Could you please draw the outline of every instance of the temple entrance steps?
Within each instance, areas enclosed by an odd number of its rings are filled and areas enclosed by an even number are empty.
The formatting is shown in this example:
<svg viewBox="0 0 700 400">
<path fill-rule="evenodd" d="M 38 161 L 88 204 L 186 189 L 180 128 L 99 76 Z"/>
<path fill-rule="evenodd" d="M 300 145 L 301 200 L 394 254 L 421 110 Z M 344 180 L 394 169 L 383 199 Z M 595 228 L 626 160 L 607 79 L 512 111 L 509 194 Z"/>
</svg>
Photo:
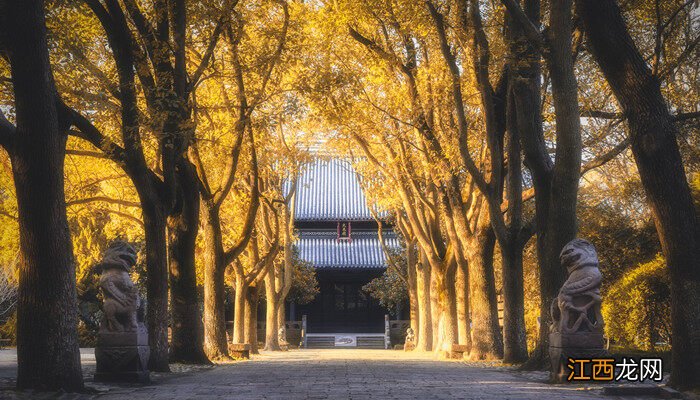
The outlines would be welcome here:
<svg viewBox="0 0 700 400">
<path fill-rule="evenodd" d="M 385 334 L 377 333 L 320 333 L 318 334 L 307 334 L 305 338 L 304 344 L 306 348 L 315 349 L 329 349 L 338 348 L 349 349 L 353 348 L 368 349 L 388 349 L 388 339 Z"/>
</svg>

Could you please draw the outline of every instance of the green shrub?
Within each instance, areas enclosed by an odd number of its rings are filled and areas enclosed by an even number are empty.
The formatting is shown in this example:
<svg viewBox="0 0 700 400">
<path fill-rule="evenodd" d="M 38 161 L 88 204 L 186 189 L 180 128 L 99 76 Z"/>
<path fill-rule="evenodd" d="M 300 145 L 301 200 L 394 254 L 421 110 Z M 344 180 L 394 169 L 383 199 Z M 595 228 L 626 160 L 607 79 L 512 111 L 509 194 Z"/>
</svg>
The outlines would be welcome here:
<svg viewBox="0 0 700 400">
<path fill-rule="evenodd" d="M 606 325 L 605 329 L 608 336 L 615 344 L 627 348 L 640 349 L 648 351 L 653 350 L 659 345 L 666 347 L 670 342 L 671 327 L 670 318 L 670 281 L 664 257 L 659 254 L 651 261 L 640 265 L 625 274 L 609 288 L 608 292 L 604 295 L 602 311 Z"/>
</svg>

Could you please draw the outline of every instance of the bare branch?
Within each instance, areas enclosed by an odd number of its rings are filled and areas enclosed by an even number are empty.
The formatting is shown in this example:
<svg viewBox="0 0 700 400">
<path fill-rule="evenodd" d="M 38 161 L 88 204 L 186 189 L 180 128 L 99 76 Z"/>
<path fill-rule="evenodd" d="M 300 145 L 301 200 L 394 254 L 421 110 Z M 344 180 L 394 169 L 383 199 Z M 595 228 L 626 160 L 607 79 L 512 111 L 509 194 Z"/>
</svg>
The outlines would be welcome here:
<svg viewBox="0 0 700 400">
<path fill-rule="evenodd" d="M 65 154 L 68 155 L 91 157 L 104 159 L 108 158 L 104 153 L 86 150 L 71 149 L 67 149 Z M 74 136 L 80 136 L 80 132 L 68 131 L 73 133 Z"/>
<path fill-rule="evenodd" d="M 96 202 L 100 202 L 129 207 L 141 208 L 141 204 L 139 202 L 135 202 L 126 200 L 112 198 L 105 196 L 94 196 L 85 198 L 66 201 L 66 206 L 85 204 Z"/>
<path fill-rule="evenodd" d="M 698 35 L 681 53 L 674 62 L 664 68 L 658 75 L 659 80 L 664 80 L 674 73 L 676 69 L 680 67 L 685 60 L 693 54 L 695 49 L 700 43 L 700 35 Z"/>
<path fill-rule="evenodd" d="M 102 211 L 119 216 L 121 217 L 137 223 L 138 224 L 142 227 L 144 227 L 144 224 L 142 220 L 127 213 L 115 210 L 109 209 L 101 209 Z"/>
<path fill-rule="evenodd" d="M 630 144 L 630 138 L 628 137 L 624 139 L 624 140 L 607 152 L 598 156 L 587 162 L 582 166 L 581 171 L 581 175 L 582 175 L 593 169 L 601 166 L 605 164 L 613 159 L 618 155 L 628 148 Z"/>
</svg>

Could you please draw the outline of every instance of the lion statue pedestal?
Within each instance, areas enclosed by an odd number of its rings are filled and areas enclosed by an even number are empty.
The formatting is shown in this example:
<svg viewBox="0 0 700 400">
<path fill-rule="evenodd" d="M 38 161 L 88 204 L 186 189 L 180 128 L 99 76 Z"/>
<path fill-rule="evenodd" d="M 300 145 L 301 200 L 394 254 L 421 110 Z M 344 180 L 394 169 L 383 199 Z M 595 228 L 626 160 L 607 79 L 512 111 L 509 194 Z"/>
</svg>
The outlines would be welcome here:
<svg viewBox="0 0 700 400">
<path fill-rule="evenodd" d="M 594 246 L 588 241 L 581 239 L 574 239 L 565 246 L 560 255 L 561 265 L 567 269 L 569 277 L 561 288 L 558 295 L 552 302 L 550 309 L 552 320 L 549 337 L 549 352 L 551 363 L 551 377 L 553 382 L 562 382 L 566 381 L 570 371 L 568 367 L 568 359 L 586 359 L 606 357 L 607 353 L 603 331 L 604 325 L 603 318 L 601 314 L 601 301 L 600 288 L 602 276 L 598 267 L 598 259 Z"/>
<path fill-rule="evenodd" d="M 144 324 L 143 303 L 128 273 L 136 261 L 136 252 L 128 243 L 118 241 L 110 245 L 103 258 L 102 262 L 95 267 L 95 271 L 100 274 L 100 287 L 103 298 L 103 309 L 104 315 L 98 335 L 97 346 L 95 350 L 96 366 L 95 381 L 112 382 L 136 382 L 145 383 L 150 381 L 150 375 L 147 368 L 150 352 L 148 341 L 148 333 Z"/>
</svg>

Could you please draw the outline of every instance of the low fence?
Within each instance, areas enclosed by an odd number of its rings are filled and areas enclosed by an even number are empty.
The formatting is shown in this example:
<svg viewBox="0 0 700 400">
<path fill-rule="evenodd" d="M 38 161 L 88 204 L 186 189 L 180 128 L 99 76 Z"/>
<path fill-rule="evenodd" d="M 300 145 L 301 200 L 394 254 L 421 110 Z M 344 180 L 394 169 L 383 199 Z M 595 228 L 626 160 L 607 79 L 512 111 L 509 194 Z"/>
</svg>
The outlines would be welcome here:
<svg viewBox="0 0 700 400">
<path fill-rule="evenodd" d="M 403 344 L 405 340 L 407 330 L 410 326 L 410 320 L 389 320 L 385 320 L 385 348 L 393 348 L 393 346 Z M 285 321 L 287 343 L 292 347 L 307 347 L 307 342 L 306 315 L 304 315 L 301 320 Z M 265 321 L 258 321 L 257 330 L 259 341 L 264 342 L 265 334 Z"/>
</svg>

